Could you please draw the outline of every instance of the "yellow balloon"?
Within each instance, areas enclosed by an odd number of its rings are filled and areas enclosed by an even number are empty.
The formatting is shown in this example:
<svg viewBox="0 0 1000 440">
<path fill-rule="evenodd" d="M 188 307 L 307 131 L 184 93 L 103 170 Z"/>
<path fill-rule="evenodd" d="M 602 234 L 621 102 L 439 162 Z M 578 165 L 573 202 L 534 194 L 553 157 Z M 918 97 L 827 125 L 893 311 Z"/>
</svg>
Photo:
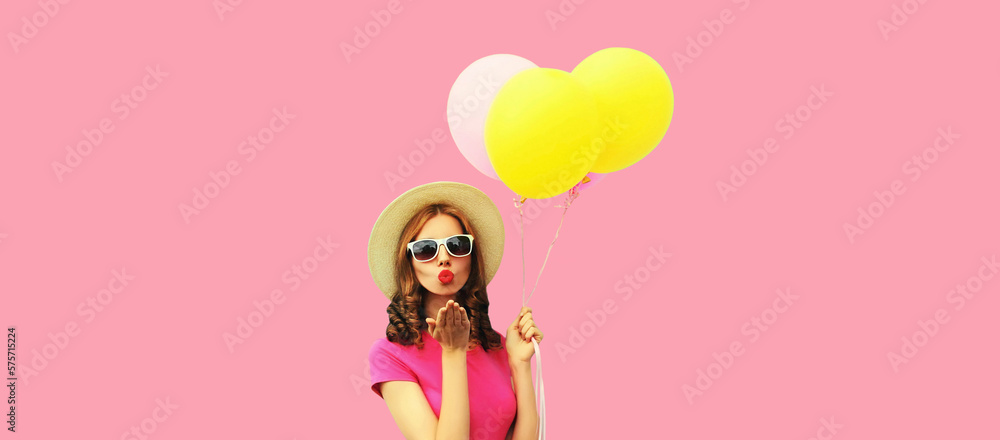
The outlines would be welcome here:
<svg viewBox="0 0 1000 440">
<path fill-rule="evenodd" d="M 604 149 L 604 142 L 600 140 L 600 116 L 594 96 L 575 76 L 562 70 L 545 68 L 531 68 L 515 74 L 498 91 L 486 117 L 484 132 L 487 154 L 500 180 L 513 191 L 521 196 L 540 199 L 555 196 L 570 189 L 587 174 Z"/>
<path fill-rule="evenodd" d="M 632 165 L 646 156 L 662 141 L 672 117 L 674 98 L 670 81 L 662 67 L 651 57 L 637 50 L 626 48 L 609 48 L 596 52 L 585 59 L 571 72 L 595 95 L 601 115 L 600 128 L 602 137 L 607 144 L 605 151 L 595 162 L 591 171 L 597 173 L 608 173 L 620 170 Z"/>
</svg>

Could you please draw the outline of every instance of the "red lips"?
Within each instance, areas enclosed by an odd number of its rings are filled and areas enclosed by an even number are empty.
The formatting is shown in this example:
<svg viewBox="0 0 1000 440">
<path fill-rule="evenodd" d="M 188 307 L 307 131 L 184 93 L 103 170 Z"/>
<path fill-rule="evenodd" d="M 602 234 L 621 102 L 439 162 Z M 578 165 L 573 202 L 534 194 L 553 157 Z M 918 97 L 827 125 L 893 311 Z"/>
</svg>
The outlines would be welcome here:
<svg viewBox="0 0 1000 440">
<path fill-rule="evenodd" d="M 453 279 L 454 278 L 454 274 L 449 270 L 445 269 L 440 272 L 438 277 L 440 281 L 444 284 L 450 283 Z"/>
</svg>

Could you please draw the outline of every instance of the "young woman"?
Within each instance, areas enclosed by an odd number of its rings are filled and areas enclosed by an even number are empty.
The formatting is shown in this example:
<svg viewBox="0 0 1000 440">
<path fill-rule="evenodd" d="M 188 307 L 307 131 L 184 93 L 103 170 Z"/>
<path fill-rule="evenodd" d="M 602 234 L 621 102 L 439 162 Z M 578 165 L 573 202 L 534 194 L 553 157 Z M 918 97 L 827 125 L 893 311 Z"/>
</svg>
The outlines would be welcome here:
<svg viewBox="0 0 1000 440">
<path fill-rule="evenodd" d="M 485 288 L 499 267 L 504 245 L 504 230 L 501 215 L 489 197 L 474 187 L 456 182 L 434 182 L 408 190 L 387 206 L 374 225 L 369 242 L 369 265 L 376 284 L 390 302 L 386 310 L 390 318 L 385 337 L 374 341 L 369 354 L 372 390 L 384 399 L 401 432 L 408 439 L 537 439 L 538 418 L 529 362 L 535 351 L 531 340 L 541 341 L 544 334 L 535 326 L 530 308 L 524 307 L 507 328 L 505 337 L 492 328 L 488 314 L 489 302 Z"/>
</svg>

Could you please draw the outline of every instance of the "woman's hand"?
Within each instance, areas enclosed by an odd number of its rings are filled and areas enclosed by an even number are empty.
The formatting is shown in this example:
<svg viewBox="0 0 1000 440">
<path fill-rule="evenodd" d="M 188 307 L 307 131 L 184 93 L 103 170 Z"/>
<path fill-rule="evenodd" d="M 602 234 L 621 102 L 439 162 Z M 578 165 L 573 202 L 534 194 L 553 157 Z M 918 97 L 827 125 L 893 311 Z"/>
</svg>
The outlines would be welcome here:
<svg viewBox="0 0 1000 440">
<path fill-rule="evenodd" d="M 441 346 L 443 350 L 458 350 L 467 351 L 470 338 L 471 324 L 465 309 L 459 306 L 457 302 L 449 300 L 446 306 L 439 309 L 436 319 L 427 317 L 428 331 L 432 336 Z"/>
<path fill-rule="evenodd" d="M 506 349 L 508 353 L 508 359 L 512 362 L 529 362 L 534 353 L 533 339 L 541 342 L 543 338 L 542 332 L 535 326 L 530 307 L 522 307 L 521 311 L 515 320 L 507 329 L 506 342 Z"/>
</svg>

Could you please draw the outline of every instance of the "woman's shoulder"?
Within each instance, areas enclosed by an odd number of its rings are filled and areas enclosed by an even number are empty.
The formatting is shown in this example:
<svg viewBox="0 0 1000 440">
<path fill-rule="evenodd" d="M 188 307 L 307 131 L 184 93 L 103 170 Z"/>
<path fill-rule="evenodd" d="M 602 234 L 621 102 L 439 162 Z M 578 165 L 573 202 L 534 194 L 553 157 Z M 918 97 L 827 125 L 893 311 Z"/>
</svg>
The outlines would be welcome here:
<svg viewBox="0 0 1000 440">
<path fill-rule="evenodd" d="M 405 345 L 398 342 L 391 341 L 385 336 L 375 339 L 370 346 L 370 351 L 374 352 L 377 351 L 388 351 L 394 353 L 401 353 L 410 349 L 416 349 L 417 345 Z M 429 333 L 422 329 L 421 336 L 425 345 L 428 343 Z"/>
<path fill-rule="evenodd" d="M 373 341 L 369 349 L 368 358 L 370 364 L 384 363 L 387 360 L 395 360 L 395 362 L 404 362 L 407 357 L 405 352 L 400 344 L 390 341 L 384 336 Z"/>
<path fill-rule="evenodd" d="M 376 347 L 385 347 L 390 345 L 393 344 L 392 342 L 387 339 L 387 337 L 383 336 L 378 338 L 377 338 L 371 343 L 371 347 L 374 349 Z"/>
<path fill-rule="evenodd" d="M 397 351 L 402 348 L 402 345 L 397 342 L 390 341 L 387 336 L 383 336 L 375 339 L 374 340 L 371 345 L 371 350 L 388 350 Z"/>
<path fill-rule="evenodd" d="M 392 343 L 385 337 L 381 337 L 374 340 L 371 344 L 369 348 L 369 356 L 379 353 L 387 352 L 391 350 Z"/>
</svg>

